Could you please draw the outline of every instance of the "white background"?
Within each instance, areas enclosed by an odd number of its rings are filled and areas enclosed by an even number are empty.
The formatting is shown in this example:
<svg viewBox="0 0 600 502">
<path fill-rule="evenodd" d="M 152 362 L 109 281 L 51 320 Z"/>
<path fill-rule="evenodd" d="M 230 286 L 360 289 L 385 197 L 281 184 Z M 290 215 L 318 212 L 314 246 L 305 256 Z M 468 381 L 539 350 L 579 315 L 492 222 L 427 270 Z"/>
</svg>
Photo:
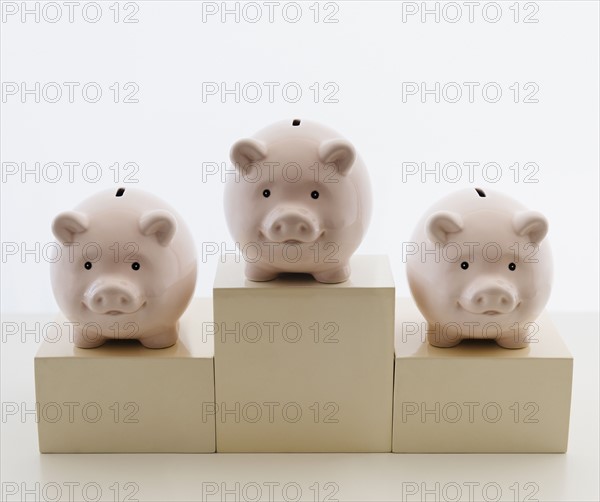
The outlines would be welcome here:
<svg viewBox="0 0 600 502">
<path fill-rule="evenodd" d="M 457 15 L 455 10 L 441 8 L 439 24 L 431 14 L 422 23 L 420 15 L 407 16 L 404 24 L 402 2 L 342 2 L 333 17 L 339 23 L 315 23 L 311 2 L 302 4 L 302 18 L 295 24 L 283 19 L 283 6 L 274 9 L 274 23 L 269 22 L 267 6 L 262 6 L 262 20 L 253 23 L 213 14 L 204 22 L 201 2 L 138 2 L 137 23 L 115 23 L 112 2 L 103 3 L 102 18 L 96 23 L 85 22 L 80 6 L 70 24 L 65 6 L 57 23 L 36 22 L 31 14 L 23 24 L 18 13 L 2 23 L 2 81 L 33 86 L 35 82 L 80 82 L 71 104 L 66 87 L 59 103 L 34 102 L 35 96 L 6 95 L 2 108 L 2 161 L 21 163 L 34 170 L 36 162 L 96 162 L 102 167 L 98 183 L 86 182 L 81 167 L 70 184 L 67 166 L 62 167 L 62 178 L 53 184 L 47 180 L 57 175 L 54 169 L 41 170 L 39 184 L 33 175 L 9 175 L 3 163 L 2 206 L 2 311 L 15 312 L 56 311 L 42 250 L 53 238 L 49 228 L 53 217 L 101 188 L 115 186 L 113 164 L 138 163 L 137 186 L 152 191 L 173 204 L 191 226 L 203 263 L 199 271 L 197 295 L 209 297 L 218 258 L 202 252 L 208 242 L 230 250 L 234 247 L 223 217 L 220 174 L 203 178 L 203 162 L 227 163 L 231 143 L 281 118 L 312 118 L 331 125 L 352 141 L 368 165 L 373 182 L 374 208 L 372 222 L 359 253 L 390 255 L 399 295 L 408 295 L 401 244 L 408 240 L 421 213 L 439 197 L 464 186 L 494 187 L 510 194 L 548 216 L 555 261 L 555 284 L 548 308 L 552 310 L 581 311 L 598 310 L 598 6 L 596 2 L 545 2 L 518 7 L 520 23 L 516 23 L 513 2 L 501 3 L 501 19 L 494 24 L 485 20 L 483 7 L 475 8 L 471 24 L 467 7 L 461 3 L 462 18 L 454 24 L 443 20 Z M 463 165 L 460 182 L 448 182 L 458 174 L 454 169 L 441 170 L 439 183 L 432 172 L 423 183 L 417 174 L 402 180 L 404 162 L 424 162 L 433 170 L 436 162 L 496 162 L 503 170 L 497 183 L 484 181 L 496 177 L 494 168 L 474 170 L 474 183 L 469 183 L 469 169 Z M 450 82 L 478 82 L 472 104 L 465 88 L 461 102 L 436 102 L 431 94 L 424 105 L 418 95 L 402 99 L 403 82 L 425 82 L 429 89 Z M 235 95 L 204 97 L 202 91 L 204 82 L 223 83 L 232 90 L 237 82 L 280 82 L 271 104 L 266 87 L 259 103 L 235 102 Z M 139 103 L 115 103 L 111 84 L 137 83 Z M 80 90 L 88 82 L 98 82 L 104 94 L 98 103 L 87 103 Z M 288 103 L 280 91 L 289 82 L 300 84 L 303 94 L 298 103 Z M 486 102 L 481 89 L 488 82 L 497 83 L 504 93 L 497 103 Z M 336 103 L 324 103 L 326 82 L 337 84 Z M 532 88 L 522 89 L 528 81 L 537 84 L 536 103 L 522 103 Z M 523 165 L 533 161 L 540 168 L 526 184 Z M 311 86 L 317 81 L 322 89 L 316 104 Z M 520 83 L 519 104 L 509 86 Z M 320 21 L 333 8 L 319 7 Z M 539 23 L 522 23 L 527 13 Z M 256 10 L 247 9 L 245 18 L 255 17 Z M 48 9 L 45 16 L 52 19 L 57 11 Z M 496 11 L 488 7 L 485 13 L 490 19 Z M 132 9 L 120 8 L 121 19 Z M 118 185 L 127 186 L 120 171 Z M 521 179 L 515 183 L 515 162 Z M 38 245 L 39 253 L 24 254 Z"/>
<path fill-rule="evenodd" d="M 496 481 L 504 488 L 503 500 L 512 500 L 511 483 L 533 481 L 539 486 L 538 500 L 598 500 L 597 317 L 580 313 L 598 310 L 598 2 L 499 2 L 501 18 L 492 24 L 496 7 L 475 7 L 472 23 L 465 2 L 457 2 L 463 17 L 452 24 L 457 11 L 438 3 L 441 18 L 402 15 L 422 2 L 342 2 L 314 7 L 312 2 L 301 3 L 301 18 L 296 24 L 284 19 L 282 1 L 269 21 L 268 7 L 261 3 L 262 19 L 251 24 L 257 10 L 246 10 L 239 20 L 214 14 L 204 21 L 201 2 L 138 1 L 134 24 L 121 22 L 134 8 L 119 5 L 120 22 L 115 23 L 113 2 L 101 2 L 102 19 L 90 24 L 76 6 L 72 24 L 62 1 L 62 18 L 54 24 L 55 10 L 42 11 L 39 23 L 29 14 L 23 23 L 19 14 L 1 20 L 1 81 L 34 88 L 35 82 L 79 82 L 71 104 L 65 86 L 59 103 L 3 93 L 1 110 L 2 202 L 2 312 L 26 314 L 57 311 L 42 250 L 53 238 L 49 228 L 53 217 L 103 187 L 128 186 L 121 170 L 116 184 L 110 166 L 134 161 L 139 167 L 136 186 L 154 192 L 175 206 L 192 228 L 203 264 L 199 268 L 197 296 L 209 296 L 218 258 L 201 253 L 207 242 L 233 249 L 222 211 L 223 185 L 218 174 L 203 180 L 203 163 L 227 163 L 231 143 L 281 118 L 312 118 L 332 126 L 353 142 L 370 169 L 374 196 L 373 220 L 359 253 L 390 255 L 399 297 L 408 295 L 401 250 L 423 210 L 446 193 L 467 186 L 501 189 L 548 216 L 555 263 L 554 289 L 547 309 L 572 313 L 555 318 L 576 358 L 570 450 L 567 455 L 483 456 L 324 455 L 320 456 L 38 456 L 32 421 L 3 424 L 3 480 L 101 480 L 108 501 L 111 481 L 132 479 L 140 484 L 140 500 L 196 499 L 201 480 L 300 481 L 309 500 L 311 482 L 332 480 L 340 485 L 339 499 L 400 499 L 400 482 Z M 2 400 L 33 402 L 32 358 L 36 347 L 2 345 Z M 418 95 L 402 98 L 405 82 L 436 84 L 478 82 L 472 104 L 463 85 L 463 98 L 454 104 L 428 94 L 424 104 Z M 13 162 L 34 169 L 34 163 L 97 162 L 101 167 L 100 180 L 92 184 L 77 167 L 71 182 L 64 164 L 61 179 L 52 184 L 53 170 L 34 175 L 9 174 Z M 263 85 L 263 98 L 254 104 L 230 95 L 203 96 L 203 82 L 233 87 L 237 84 L 279 82 L 272 104 Z M 451 183 L 455 170 L 403 179 L 405 162 L 463 164 L 460 181 Z M 496 173 L 475 168 L 472 183 L 465 162 L 498 163 L 502 170 L 499 181 L 489 181 Z M 88 82 L 98 82 L 104 94 L 98 103 L 86 103 L 80 90 Z M 282 97 L 281 88 L 289 82 L 299 84 L 303 97 L 294 104 Z M 485 101 L 481 89 L 488 82 L 501 87 L 503 96 L 496 104 Z M 123 84 L 136 83 L 138 103 L 123 103 Z M 334 83 L 337 103 L 325 103 L 325 83 Z M 525 163 L 535 163 L 540 169 L 525 183 Z M 537 85 L 536 103 L 523 103 L 532 88 L 525 83 Z M 110 87 L 117 81 L 122 91 L 116 104 Z M 517 81 L 521 92 L 517 104 L 511 87 Z M 311 87 L 317 81 L 321 91 L 316 103 Z M 519 162 L 520 180 L 509 167 Z M 184 490 L 195 482 L 195 496 Z M 328 13 L 337 23 L 322 22 Z M 37 246 L 41 253 L 23 254 Z"/>
</svg>

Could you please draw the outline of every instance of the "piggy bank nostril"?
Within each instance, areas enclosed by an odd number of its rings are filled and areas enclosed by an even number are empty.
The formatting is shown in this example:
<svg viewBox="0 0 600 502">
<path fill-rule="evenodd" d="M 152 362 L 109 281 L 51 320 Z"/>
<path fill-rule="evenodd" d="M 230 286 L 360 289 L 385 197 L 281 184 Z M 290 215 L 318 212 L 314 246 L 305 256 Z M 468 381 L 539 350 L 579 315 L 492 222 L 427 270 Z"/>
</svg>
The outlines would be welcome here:
<svg viewBox="0 0 600 502">
<path fill-rule="evenodd" d="M 503 291 L 499 291 L 496 289 L 492 289 L 482 292 L 478 292 L 472 296 L 471 305 L 478 309 L 489 310 L 502 310 L 500 311 L 510 310 L 513 306 L 515 302 L 514 298 L 510 293 Z"/>
</svg>

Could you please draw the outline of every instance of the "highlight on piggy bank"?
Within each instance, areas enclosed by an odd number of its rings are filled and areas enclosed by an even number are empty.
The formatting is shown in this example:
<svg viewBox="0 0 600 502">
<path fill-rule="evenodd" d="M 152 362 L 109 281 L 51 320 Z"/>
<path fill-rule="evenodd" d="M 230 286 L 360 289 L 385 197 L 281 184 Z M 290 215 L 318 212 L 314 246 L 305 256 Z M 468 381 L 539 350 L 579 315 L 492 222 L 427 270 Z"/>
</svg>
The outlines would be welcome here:
<svg viewBox="0 0 600 502">
<path fill-rule="evenodd" d="M 237 141 L 230 150 L 231 160 L 236 169 L 236 177 L 227 176 L 224 202 L 226 219 L 230 230 L 246 262 L 245 276 L 252 281 L 269 281 L 284 272 L 311 274 L 318 282 L 335 283 L 346 281 L 350 275 L 349 259 L 360 244 L 369 224 L 372 203 L 370 183 L 366 167 L 351 143 L 334 130 L 315 122 L 301 119 L 292 119 L 272 124 L 248 138 Z"/>
<path fill-rule="evenodd" d="M 529 210 L 516 200 L 492 190 L 470 188 L 458 191 L 440 200 L 427 211 L 419 222 L 409 243 L 405 243 L 408 281 L 415 302 L 428 323 L 427 336 L 429 344 L 440 347 L 451 347 L 466 339 L 494 339 L 498 345 L 507 348 L 524 348 L 537 336 L 535 321 L 545 306 L 550 295 L 552 279 L 552 256 L 547 238 L 548 222 L 541 213 Z"/>
<path fill-rule="evenodd" d="M 51 264 L 51 278 L 53 291 L 58 305 L 68 320 L 74 323 L 74 342 L 77 347 L 90 348 L 100 346 L 109 339 L 137 339 L 147 348 L 164 348 L 172 345 L 178 340 L 178 320 L 188 306 L 195 288 L 197 265 L 195 247 L 190 231 L 174 209 L 156 196 L 137 189 L 119 188 L 100 192 L 83 201 L 73 210 L 60 213 L 53 221 L 52 230 L 61 248 L 61 258 Z"/>
</svg>

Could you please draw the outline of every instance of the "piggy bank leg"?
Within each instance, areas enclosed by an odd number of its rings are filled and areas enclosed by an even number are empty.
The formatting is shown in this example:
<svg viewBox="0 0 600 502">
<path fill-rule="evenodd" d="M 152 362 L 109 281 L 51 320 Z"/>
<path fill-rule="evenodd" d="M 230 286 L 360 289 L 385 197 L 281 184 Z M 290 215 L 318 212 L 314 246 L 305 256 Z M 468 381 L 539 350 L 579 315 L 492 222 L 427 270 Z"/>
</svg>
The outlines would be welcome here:
<svg viewBox="0 0 600 502">
<path fill-rule="evenodd" d="M 427 338 L 429 344 L 436 347 L 447 348 L 457 346 L 462 340 L 462 335 L 456 331 L 449 329 L 443 329 L 439 323 L 433 323 L 429 322 L 427 330 Z"/>
<path fill-rule="evenodd" d="M 170 327 L 166 328 L 157 334 L 142 338 L 140 338 L 140 342 L 144 347 L 154 349 L 159 349 L 169 347 L 173 345 L 177 342 L 178 338 L 178 328 L 177 324 Z"/>
<path fill-rule="evenodd" d="M 518 349 L 527 347 L 529 345 L 529 341 L 527 339 L 528 334 L 527 330 L 519 330 L 517 331 L 511 331 L 504 333 L 499 337 L 495 340 L 498 345 L 504 348 L 511 349 Z"/>
<path fill-rule="evenodd" d="M 102 345 L 106 342 L 108 338 L 103 336 L 96 332 L 93 332 L 93 330 L 88 330 L 84 333 L 81 329 L 74 329 L 74 338 L 73 342 L 76 347 L 81 348 L 94 348 L 98 347 Z"/>
<path fill-rule="evenodd" d="M 246 263 L 245 274 L 248 279 L 252 281 L 260 282 L 269 281 L 275 279 L 278 275 L 278 273 L 272 270 L 265 268 L 261 267 L 254 263 Z"/>
<path fill-rule="evenodd" d="M 346 281 L 350 276 L 351 270 L 349 264 L 346 263 L 340 267 L 323 271 L 322 272 L 314 273 L 313 276 L 318 282 L 325 283 L 340 283 Z"/>
</svg>

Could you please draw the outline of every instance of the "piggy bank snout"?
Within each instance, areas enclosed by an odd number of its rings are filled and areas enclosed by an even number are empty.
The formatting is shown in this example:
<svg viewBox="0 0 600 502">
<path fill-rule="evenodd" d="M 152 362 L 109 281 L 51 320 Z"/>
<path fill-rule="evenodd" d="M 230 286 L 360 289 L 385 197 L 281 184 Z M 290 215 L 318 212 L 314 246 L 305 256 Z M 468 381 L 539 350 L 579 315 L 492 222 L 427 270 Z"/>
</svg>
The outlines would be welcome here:
<svg viewBox="0 0 600 502">
<path fill-rule="evenodd" d="M 86 292 L 84 296 L 84 303 L 91 311 L 102 314 L 111 313 L 132 313 L 140 309 L 143 303 L 143 298 L 139 291 L 133 284 L 126 281 L 112 280 L 102 280 L 94 282 Z"/>
<path fill-rule="evenodd" d="M 315 216 L 306 210 L 298 209 L 279 209 L 270 213 L 266 219 L 264 227 L 264 232 L 268 239 L 275 242 L 297 241 L 302 242 L 311 242 L 315 240 L 319 237 L 320 231 L 319 224 Z"/>
<path fill-rule="evenodd" d="M 503 281 L 486 280 L 473 285 L 469 288 L 461 298 L 461 306 L 471 312 L 481 314 L 489 314 L 510 313 L 519 305 L 518 295 L 513 285 Z"/>
</svg>

